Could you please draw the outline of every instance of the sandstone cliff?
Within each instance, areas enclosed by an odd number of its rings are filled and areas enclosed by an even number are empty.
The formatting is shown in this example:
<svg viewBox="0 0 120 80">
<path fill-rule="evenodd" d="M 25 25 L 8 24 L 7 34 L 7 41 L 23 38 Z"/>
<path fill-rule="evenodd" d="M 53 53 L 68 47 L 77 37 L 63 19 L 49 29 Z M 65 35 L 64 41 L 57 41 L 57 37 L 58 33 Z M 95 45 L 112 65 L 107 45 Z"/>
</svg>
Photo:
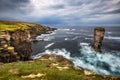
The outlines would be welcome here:
<svg viewBox="0 0 120 80">
<path fill-rule="evenodd" d="M 11 62 L 19 60 L 21 60 L 26 61 L 24 60 L 29 60 L 32 52 L 31 45 L 31 39 L 35 37 L 35 36 L 39 34 L 39 35 L 44 33 L 44 34 L 48 32 L 48 31 L 52 31 L 55 29 L 44 26 L 36 24 L 27 23 L 23 22 L 19 22 L 7 21 L 1 21 L 0 19 L 0 61 L 3 62 Z"/>
</svg>

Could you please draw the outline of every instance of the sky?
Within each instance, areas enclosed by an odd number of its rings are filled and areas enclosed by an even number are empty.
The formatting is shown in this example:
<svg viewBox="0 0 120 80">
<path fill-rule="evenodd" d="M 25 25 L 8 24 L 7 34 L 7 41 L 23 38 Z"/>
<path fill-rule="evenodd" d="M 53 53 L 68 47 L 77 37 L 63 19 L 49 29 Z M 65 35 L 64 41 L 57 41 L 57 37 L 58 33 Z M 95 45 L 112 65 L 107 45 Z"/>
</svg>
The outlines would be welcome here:
<svg viewBox="0 0 120 80">
<path fill-rule="evenodd" d="M 120 26 L 120 0 L 0 0 L 0 19 L 5 20 L 12 20 L 23 21 L 28 22 L 37 23 L 50 26 L 85 26 L 102 25 L 108 25 L 106 26 L 116 25 Z"/>
</svg>

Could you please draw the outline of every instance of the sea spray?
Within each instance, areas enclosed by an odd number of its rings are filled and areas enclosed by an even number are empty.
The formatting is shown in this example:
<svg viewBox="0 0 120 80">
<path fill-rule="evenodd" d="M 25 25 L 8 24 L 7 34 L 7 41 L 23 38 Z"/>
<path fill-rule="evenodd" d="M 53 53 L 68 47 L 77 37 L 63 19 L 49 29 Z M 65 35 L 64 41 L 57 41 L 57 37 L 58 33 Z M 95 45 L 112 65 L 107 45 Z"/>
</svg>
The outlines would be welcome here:
<svg viewBox="0 0 120 80">
<path fill-rule="evenodd" d="M 106 53 L 98 54 L 89 46 L 89 43 L 83 43 L 79 44 L 83 47 L 80 49 L 80 55 L 75 57 L 71 57 L 70 55 L 72 54 L 65 49 L 64 48 L 62 49 L 46 50 L 45 52 L 37 54 L 37 55 L 32 56 L 33 59 L 35 59 L 39 58 L 44 55 L 49 54 L 49 55 L 53 54 L 57 55 L 61 55 L 66 58 L 72 61 L 75 67 L 81 67 L 85 69 L 91 70 L 99 74 L 112 75 L 120 76 L 120 61 L 119 63 L 120 59 L 119 56 L 117 56 L 113 54 L 109 53 L 111 52 Z"/>
<path fill-rule="evenodd" d="M 92 31 L 84 32 L 80 31 L 81 29 L 77 28 L 79 29 L 75 29 L 75 31 L 73 31 L 70 29 L 58 29 L 54 34 L 44 35 L 45 36 L 39 38 L 41 39 L 41 38 L 46 41 L 43 42 L 45 43 L 49 43 L 43 47 L 45 51 L 41 52 L 36 55 L 33 55 L 32 58 L 35 59 L 39 58 L 44 55 L 49 54 L 61 55 L 68 59 L 72 61 L 75 67 L 81 67 L 85 69 L 91 70 L 99 74 L 111 75 L 120 76 L 120 53 L 119 49 L 113 49 L 119 47 L 119 34 L 118 32 L 116 36 L 112 36 L 116 34 L 112 32 L 114 31 L 111 31 L 112 33 L 108 35 L 106 35 L 103 42 L 104 42 L 104 46 L 103 44 L 104 49 L 101 54 L 99 54 L 92 49 L 89 45 L 92 41 L 91 39 L 93 38 L 93 33 L 90 32 Z M 45 50 L 45 46 L 54 43 L 56 44 L 51 45 L 47 48 Z M 72 44 L 66 44 L 66 42 L 70 42 L 71 40 Z M 77 38 L 73 41 L 72 42 L 72 38 L 75 38 L 77 35 Z M 72 32 L 72 34 L 68 34 L 66 33 Z M 71 48 L 68 48 L 69 46 L 74 46 Z M 49 38 L 49 40 L 45 40 L 46 38 Z M 78 50 L 73 51 L 74 48 Z M 76 44 L 75 46 L 72 45 L 74 44 L 72 43 Z M 74 54 L 75 54 L 75 56 L 71 56 Z M 109 49 L 110 49 L 110 51 L 106 50 Z M 77 34 L 75 33 L 79 33 L 79 35 Z M 40 49 L 39 47 L 38 45 L 38 49 Z M 41 44 L 40 42 L 39 44 Z M 113 38 L 115 39 L 112 39 Z M 60 42 L 57 42 L 58 41 Z M 49 49 L 51 50 L 48 50 Z"/>
</svg>

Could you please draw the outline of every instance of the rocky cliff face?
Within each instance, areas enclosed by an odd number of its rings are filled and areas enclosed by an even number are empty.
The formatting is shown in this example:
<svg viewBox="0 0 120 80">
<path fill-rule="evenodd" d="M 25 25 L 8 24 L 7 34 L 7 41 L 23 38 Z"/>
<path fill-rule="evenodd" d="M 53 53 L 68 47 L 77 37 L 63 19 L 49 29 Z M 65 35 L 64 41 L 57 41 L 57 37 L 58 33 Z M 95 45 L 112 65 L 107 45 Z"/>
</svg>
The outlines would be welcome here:
<svg viewBox="0 0 120 80">
<path fill-rule="evenodd" d="M 31 44 L 30 38 L 30 34 L 29 31 L 25 30 L 17 30 L 13 32 L 11 32 L 11 34 L 10 45 L 14 47 L 15 52 L 17 52 L 19 57 L 19 59 L 24 61 L 25 60 L 29 60 L 30 58 L 30 53 L 32 53 Z"/>
<path fill-rule="evenodd" d="M 20 29 L 12 31 L 8 31 L 6 30 L 0 31 L 0 62 L 11 62 L 15 61 L 20 60 L 24 61 L 29 60 L 32 52 L 31 43 L 31 39 L 35 37 L 35 36 L 39 34 L 46 33 L 49 31 L 55 30 L 53 29 L 48 27 L 37 25 L 33 26 L 29 26 L 29 28 L 25 29 Z"/>
<path fill-rule="evenodd" d="M 9 32 L 7 31 L 1 31 L 2 34 L 0 34 L 0 62 L 10 62 L 18 60 L 17 59 L 17 52 L 14 51 L 14 47 L 12 46 L 11 45 L 11 41 L 10 43 L 11 37 L 11 36 Z"/>
<path fill-rule="evenodd" d="M 94 38 L 93 49 L 97 52 L 101 52 L 102 41 L 104 37 L 105 29 L 101 27 L 96 27 L 94 30 Z"/>
</svg>

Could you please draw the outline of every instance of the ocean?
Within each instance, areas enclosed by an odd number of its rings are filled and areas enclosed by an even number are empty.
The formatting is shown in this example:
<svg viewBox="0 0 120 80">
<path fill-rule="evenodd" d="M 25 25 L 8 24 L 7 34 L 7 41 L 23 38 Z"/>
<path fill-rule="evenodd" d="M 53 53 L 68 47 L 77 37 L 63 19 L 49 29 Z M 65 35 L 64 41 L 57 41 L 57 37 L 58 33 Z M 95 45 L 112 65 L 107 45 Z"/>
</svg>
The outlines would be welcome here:
<svg viewBox="0 0 120 80">
<path fill-rule="evenodd" d="M 33 48 L 32 58 L 35 59 L 39 58 L 44 55 L 47 54 L 52 54 L 61 55 L 68 59 L 72 61 L 74 65 L 74 67 L 82 67 L 82 68 L 90 70 L 95 72 L 99 74 L 108 75 L 120 76 L 120 27 L 105 27 L 105 34 L 102 45 L 102 53 L 95 52 L 91 47 L 90 45 L 94 44 L 93 43 L 94 31 L 94 27 L 63 27 L 59 28 L 55 31 L 50 34 L 43 34 L 36 37 L 36 40 L 38 40 L 38 42 L 32 42 L 32 50 Z"/>
</svg>

